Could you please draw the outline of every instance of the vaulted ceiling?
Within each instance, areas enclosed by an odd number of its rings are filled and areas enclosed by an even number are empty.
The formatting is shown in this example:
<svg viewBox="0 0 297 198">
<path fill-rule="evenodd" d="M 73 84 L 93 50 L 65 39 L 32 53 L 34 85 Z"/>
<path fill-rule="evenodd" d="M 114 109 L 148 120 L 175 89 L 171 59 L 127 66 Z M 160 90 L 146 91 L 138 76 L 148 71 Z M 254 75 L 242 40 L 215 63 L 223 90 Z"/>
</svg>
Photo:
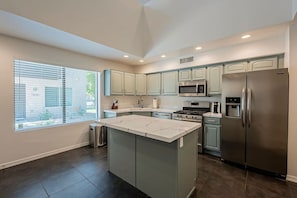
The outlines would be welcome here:
<svg viewBox="0 0 297 198">
<path fill-rule="evenodd" d="M 286 24 L 292 20 L 295 13 L 292 5 L 295 0 L 251 0 L 247 1 L 241 0 L 127 0 L 90 0 L 86 1 L 76 0 L 28 0 L 24 1 L 14 0 L 0 0 L 0 33 L 82 53 L 98 57 L 122 62 L 133 65 L 142 64 L 154 61 L 159 55 L 165 53 L 180 56 L 190 53 L 194 46 L 201 45 L 206 46 L 211 43 L 212 47 L 216 47 L 215 41 L 227 40 L 226 45 L 235 44 L 232 37 L 248 32 L 258 32 L 258 37 L 269 36 L 280 32 L 271 30 L 275 25 L 279 28 L 273 28 L 283 31 Z M 139 59 L 144 59 L 145 63 L 138 63 Z M 124 54 L 129 55 L 131 58 L 123 58 Z"/>
</svg>

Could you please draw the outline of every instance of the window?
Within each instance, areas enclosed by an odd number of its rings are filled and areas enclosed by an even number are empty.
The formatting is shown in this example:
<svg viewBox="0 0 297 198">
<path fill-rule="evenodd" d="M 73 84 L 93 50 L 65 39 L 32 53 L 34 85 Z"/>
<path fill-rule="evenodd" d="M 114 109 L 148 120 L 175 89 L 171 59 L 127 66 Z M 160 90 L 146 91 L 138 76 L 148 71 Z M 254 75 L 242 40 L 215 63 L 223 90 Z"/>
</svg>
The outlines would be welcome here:
<svg viewBox="0 0 297 198">
<path fill-rule="evenodd" d="M 62 106 L 63 104 L 63 99 L 62 94 L 63 89 L 62 88 L 54 87 L 45 87 L 45 107 L 49 107 Z M 72 88 L 65 88 L 66 92 L 65 91 L 66 97 L 66 106 L 72 106 Z"/>
<path fill-rule="evenodd" d="M 97 119 L 97 88 L 98 76 L 97 72 L 70 68 L 53 65 L 39 63 L 20 60 L 14 60 L 14 75 L 15 81 L 14 85 L 15 101 L 15 126 L 16 130 L 33 128 L 56 125 L 66 123 L 70 123 Z"/>
</svg>

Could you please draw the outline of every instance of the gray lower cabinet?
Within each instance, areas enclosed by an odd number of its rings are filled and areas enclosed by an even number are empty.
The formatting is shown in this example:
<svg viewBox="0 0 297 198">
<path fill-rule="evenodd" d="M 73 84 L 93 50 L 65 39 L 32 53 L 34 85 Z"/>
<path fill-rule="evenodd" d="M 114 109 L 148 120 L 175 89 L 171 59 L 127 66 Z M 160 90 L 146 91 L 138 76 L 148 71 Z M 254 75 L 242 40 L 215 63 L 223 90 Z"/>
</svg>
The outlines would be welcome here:
<svg viewBox="0 0 297 198">
<path fill-rule="evenodd" d="M 104 112 L 104 118 L 121 117 L 119 116 L 132 115 L 130 114 L 137 115 L 146 116 L 151 117 L 151 114 L 153 113 L 149 112 L 125 112 L 121 113 L 109 112 Z"/>
<path fill-rule="evenodd" d="M 152 112 L 152 117 L 160 118 L 165 119 L 172 119 L 172 114 L 171 113 L 161 112 Z"/>
<path fill-rule="evenodd" d="M 108 128 L 108 159 L 109 171 L 113 173 L 137 188 L 151 197 L 158 198 L 183 198 L 188 197 L 190 193 L 194 190 L 196 185 L 197 165 L 197 138 L 198 132 L 196 130 L 188 134 L 183 137 L 183 146 L 179 146 L 181 145 L 180 139 L 169 143 L 164 142 L 145 137 L 132 134 L 112 128 Z"/>
<path fill-rule="evenodd" d="M 151 117 L 152 113 L 150 112 L 132 112 L 133 115 L 139 115 L 144 116 Z"/>
<path fill-rule="evenodd" d="M 220 156 L 221 149 L 220 148 L 220 144 L 221 140 L 220 136 L 221 130 L 221 120 L 220 118 L 206 117 L 204 119 L 204 152 L 218 156 Z"/>
</svg>

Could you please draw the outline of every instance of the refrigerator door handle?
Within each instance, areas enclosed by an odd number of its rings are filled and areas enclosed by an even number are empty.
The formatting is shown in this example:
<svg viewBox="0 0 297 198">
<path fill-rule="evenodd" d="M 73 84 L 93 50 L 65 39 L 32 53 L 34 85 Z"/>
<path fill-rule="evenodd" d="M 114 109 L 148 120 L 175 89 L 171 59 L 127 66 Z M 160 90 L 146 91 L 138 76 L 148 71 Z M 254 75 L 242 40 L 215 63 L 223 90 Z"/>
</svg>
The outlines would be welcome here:
<svg viewBox="0 0 297 198">
<path fill-rule="evenodd" d="M 241 105 L 241 111 L 242 125 L 243 129 L 245 126 L 246 115 L 245 112 L 245 104 L 246 94 L 246 90 L 244 87 L 242 90 Z"/>
<path fill-rule="evenodd" d="M 198 95 L 198 83 L 196 83 L 196 92 Z"/>
<path fill-rule="evenodd" d="M 247 99 L 247 108 L 248 122 L 248 126 L 250 129 L 251 123 L 251 102 L 252 92 L 250 88 L 248 88 L 247 91 L 248 96 Z"/>
</svg>

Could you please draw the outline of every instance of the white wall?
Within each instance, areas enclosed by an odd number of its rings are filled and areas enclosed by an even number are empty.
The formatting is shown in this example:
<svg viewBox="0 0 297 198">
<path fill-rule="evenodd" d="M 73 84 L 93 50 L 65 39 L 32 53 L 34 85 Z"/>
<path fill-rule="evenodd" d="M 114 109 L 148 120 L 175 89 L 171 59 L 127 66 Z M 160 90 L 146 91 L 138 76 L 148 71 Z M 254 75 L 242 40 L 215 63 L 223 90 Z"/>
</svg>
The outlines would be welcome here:
<svg viewBox="0 0 297 198">
<path fill-rule="evenodd" d="M 116 49 L 142 57 L 149 57 L 195 45 L 201 44 L 206 42 L 220 39 L 261 28 L 290 21 L 292 17 L 292 0 L 273 1 L 269 0 L 254 0 L 244 1 L 232 0 L 200 1 L 194 0 L 172 1 L 173 0 L 150 1 L 143 9 L 137 0 L 112 0 L 90 1 L 86 2 L 79 0 L 53 0 L 49 1 L 31 0 L 22 1 L 16 0 L 0 1 L 0 9 L 41 23 L 101 44 Z"/>
<path fill-rule="evenodd" d="M 296 14 L 294 22 L 291 24 L 290 29 L 290 38 L 289 36 L 290 42 L 290 57 L 289 76 L 289 80 L 290 84 L 289 91 L 290 95 L 289 96 L 289 134 L 288 151 L 289 149 L 288 156 L 288 178 L 289 180 L 297 182 L 297 121 L 297 113 L 296 115 L 297 109 L 297 87 L 296 89 L 297 83 L 297 55 L 296 57 L 297 51 L 297 16 Z"/>
<path fill-rule="evenodd" d="M 182 64 L 179 63 L 179 57 L 172 59 L 158 62 L 141 66 L 135 68 L 136 72 L 143 73 L 150 73 L 159 71 L 163 71 L 175 69 L 179 69 L 194 66 L 200 66 L 230 61 L 250 58 L 255 57 L 265 56 L 275 54 L 284 53 L 287 51 L 286 46 L 286 35 L 282 34 L 275 37 L 265 39 L 227 47 L 219 48 L 215 50 L 203 52 L 203 51 L 198 53 L 194 55 L 194 62 Z M 284 66 L 287 67 L 287 65 Z"/>
<path fill-rule="evenodd" d="M 297 0 L 292 0 L 292 17 L 293 19 L 296 14 L 297 12 Z"/>
<path fill-rule="evenodd" d="M 141 16 L 143 11 L 141 5 L 133 0 L 134 1 L 120 0 L 111 0 L 89 1 L 87 2 L 79 0 L 53 0 L 49 1 L 29 0 L 26 1 L 10 0 L 8 1 L 0 1 L 0 9 L 13 13 L 58 29 L 107 46 L 129 53 L 141 56 L 143 55 L 142 40 L 142 25 Z"/>
<path fill-rule="evenodd" d="M 148 51 L 147 56 L 152 56 L 195 45 L 200 45 L 207 42 L 235 35 L 281 23 L 290 21 L 292 18 L 292 0 L 273 1 L 269 0 L 263 0 L 259 1 L 255 0 L 244 1 L 232 0 L 208 1 L 187 0 L 181 1 L 163 0 L 161 1 L 153 1 L 145 7 L 145 13 L 147 17 L 147 23 L 149 27 L 151 37 L 149 39 L 152 43 Z"/>
<path fill-rule="evenodd" d="M 103 94 L 103 70 L 106 68 L 111 68 L 129 72 L 133 72 L 133 67 L 128 66 L 83 55 L 39 44 L 0 35 L 0 99 L 0 118 L 0 143 L 1 147 L 0 152 L 0 169 L 28 160 L 44 156 L 50 154 L 77 147 L 88 143 L 88 126 L 90 122 L 84 122 L 41 129 L 36 129 L 29 131 L 16 133 L 14 130 L 14 87 L 13 62 L 14 58 L 45 63 L 49 63 L 83 69 L 87 69 L 101 72 L 101 88 Z M 101 96 L 101 106 L 111 106 L 112 98 Z M 120 97 L 120 103 L 127 105 L 135 103 L 136 99 L 132 100 L 126 97 Z"/>
</svg>

